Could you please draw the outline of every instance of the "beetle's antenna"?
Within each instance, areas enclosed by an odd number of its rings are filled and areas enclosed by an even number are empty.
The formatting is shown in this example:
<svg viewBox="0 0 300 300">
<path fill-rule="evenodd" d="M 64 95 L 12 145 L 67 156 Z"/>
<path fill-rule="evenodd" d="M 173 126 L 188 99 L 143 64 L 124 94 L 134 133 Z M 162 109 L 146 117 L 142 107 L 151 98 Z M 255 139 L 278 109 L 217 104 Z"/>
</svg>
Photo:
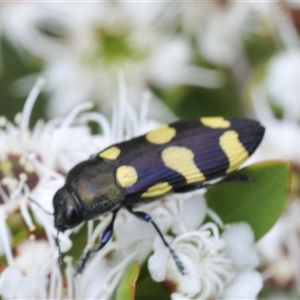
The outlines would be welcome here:
<svg viewBox="0 0 300 300">
<path fill-rule="evenodd" d="M 59 239 L 58 236 L 59 238 L 59 232 L 60 232 L 58 229 L 57 234 L 55 238 L 55 241 L 58 249 L 59 255 L 59 265 L 62 266 L 63 264 L 63 256 L 61 250 Z M 53 216 L 55 214 L 53 213 L 52 213 L 44 209 L 44 207 L 39 204 L 41 203 L 39 203 L 35 200 L 29 197 L 27 198 L 36 205 L 46 213 Z"/>
<path fill-rule="evenodd" d="M 53 213 L 52 213 L 46 210 L 45 209 L 43 206 L 40 206 L 42 205 L 35 200 L 30 197 L 28 197 L 29 201 L 30 201 L 36 205 L 41 209 L 43 209 L 41 210 L 45 212 L 45 213 L 53 216 L 55 214 Z"/>
<path fill-rule="evenodd" d="M 62 255 L 59 239 L 59 232 L 60 232 L 58 229 L 57 234 L 55 239 L 58 250 L 59 256 L 58 260 L 59 262 L 60 267 L 62 267 L 63 263 L 63 253 Z"/>
</svg>

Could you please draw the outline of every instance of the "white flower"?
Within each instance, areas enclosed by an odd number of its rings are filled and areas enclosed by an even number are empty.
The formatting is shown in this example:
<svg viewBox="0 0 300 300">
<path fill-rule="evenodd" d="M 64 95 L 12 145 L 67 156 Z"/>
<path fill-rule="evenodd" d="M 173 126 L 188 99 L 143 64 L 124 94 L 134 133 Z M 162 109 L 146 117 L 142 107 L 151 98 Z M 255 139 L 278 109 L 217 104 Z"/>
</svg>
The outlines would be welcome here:
<svg viewBox="0 0 300 300">
<path fill-rule="evenodd" d="M 245 271 L 238 274 L 231 283 L 227 286 L 225 291 L 221 299 L 245 299 L 249 300 L 251 299 L 255 300 L 257 296 L 263 285 L 263 282 L 261 274 L 255 271 Z"/>
<path fill-rule="evenodd" d="M 258 3 L 254 1 L 243 2 L 237 1 L 222 3 L 216 3 L 210 10 L 203 19 L 201 26 L 198 26 L 198 47 L 201 54 L 208 60 L 218 65 L 228 67 L 231 69 L 236 86 L 242 91 L 251 71 L 251 64 L 245 51 L 245 41 L 256 35 L 260 36 L 270 31 L 271 36 L 272 30 L 276 27 L 274 20 L 278 19 L 279 9 L 277 4 L 269 1 Z"/>
<path fill-rule="evenodd" d="M 53 250 L 45 240 L 27 240 L 16 247 L 15 264 L 6 268 L 1 274 L 0 279 L 0 288 L 1 296 L 7 299 L 26 299 L 30 298 L 43 299 L 47 299 L 47 291 L 49 283 L 47 277 L 50 275 L 54 279 L 56 274 L 58 282 L 55 284 L 53 283 L 50 288 L 50 295 L 56 289 L 58 284 L 62 284 L 59 280 L 59 269 L 57 264 L 53 264 Z"/>
<path fill-rule="evenodd" d="M 200 31 L 199 38 L 199 47 L 202 54 L 209 60 L 219 65 L 233 66 L 237 59 L 242 57 L 245 59 L 243 51 L 242 42 L 243 27 L 246 20 L 247 19 L 252 8 L 252 4 L 242 3 L 231 3 L 225 6 L 216 5 L 209 15 L 207 15 L 207 21 L 203 27 L 199 27 Z"/>
<path fill-rule="evenodd" d="M 72 3 L 32 3 L 9 5 L 3 5 L 1 15 L 3 30 L 7 36 L 18 49 L 24 49 L 44 60 L 42 75 L 47 81 L 47 89 L 50 93 L 50 115 L 65 114 L 76 104 L 81 103 L 87 99 L 100 103 L 101 111 L 112 111 L 111 91 L 117 89 L 117 74 L 120 69 L 125 72 L 129 91 L 132 99 L 138 99 L 149 83 L 159 86 L 167 86 L 175 84 L 185 84 L 201 86 L 212 88 L 219 87 L 223 80 L 219 73 L 215 71 L 191 66 L 192 48 L 187 38 L 175 33 L 175 27 L 178 22 L 177 14 L 181 14 L 178 5 L 171 6 L 166 3 L 148 3 L 144 2 L 132 3 L 120 1 L 118 2 Z M 170 116 L 170 112 L 168 117 L 162 115 L 164 121 Z"/>
<path fill-rule="evenodd" d="M 269 159 L 287 159 L 299 163 L 300 159 L 299 154 L 297 150 L 300 145 L 299 127 L 298 122 L 300 116 L 299 105 L 299 101 L 300 91 L 298 85 L 298 66 L 300 62 L 300 54 L 295 50 L 287 50 L 273 57 L 266 66 L 266 77 L 259 82 L 254 82 L 250 91 L 250 97 L 255 115 L 267 128 L 265 135 L 260 147 L 253 157 L 247 162 L 249 163 L 260 160 Z M 276 118 L 272 109 L 273 105 L 282 115 L 281 119 Z M 287 81 L 283 74 L 290 76 Z M 278 143 L 278 139 L 283 142 Z"/>
<path fill-rule="evenodd" d="M 254 235 L 249 225 L 245 223 L 236 223 L 221 235 L 225 241 L 225 248 L 227 253 L 232 260 L 232 264 L 234 268 L 238 272 L 226 287 L 221 299 L 255 299 L 263 286 L 263 279 L 261 274 L 253 270 L 259 266 L 260 260 L 257 252 L 255 248 L 255 244 Z"/>
<path fill-rule="evenodd" d="M 243 47 L 243 38 L 249 34 L 258 33 L 261 28 L 260 23 L 264 19 L 266 19 L 266 15 L 270 13 L 270 11 L 274 5 L 269 3 L 246 3 L 234 2 L 232 3 L 227 3 L 224 5 L 214 5 L 214 8 L 210 10 L 210 13 L 206 15 L 206 19 L 203 27 L 199 27 L 199 46 L 201 51 L 206 58 L 217 64 L 234 67 L 234 65 L 237 61 L 241 62 L 247 66 L 247 61 L 242 61 L 246 59 Z"/>
<path fill-rule="evenodd" d="M 271 102 L 283 110 L 283 118 L 293 121 L 298 121 L 300 118 L 300 114 L 299 101 L 300 93 L 299 80 L 298 80 L 300 73 L 299 71 L 300 67 L 300 52 L 298 48 L 293 50 L 288 50 L 278 54 L 272 57 L 267 66 L 265 81 L 265 89 L 267 94 L 270 98 Z"/>
<path fill-rule="evenodd" d="M 46 299 L 47 297 L 46 293 L 47 289 L 47 280 L 46 276 L 41 276 L 39 273 L 38 276 L 23 275 L 19 269 L 15 267 L 8 267 L 1 273 L 0 282 L 0 288 L 1 296 L 5 299 L 33 299 L 31 298 L 40 299 Z"/>
<path fill-rule="evenodd" d="M 299 106 L 300 93 L 298 80 L 299 52 L 298 48 L 287 49 L 272 57 L 267 64 L 265 77 L 259 82 L 254 82 L 251 88 L 250 95 L 255 115 L 265 126 L 267 130 L 261 145 L 256 154 L 249 160 L 252 162 L 259 160 L 272 159 L 278 159 L 291 161 L 295 167 L 293 172 L 298 173 L 298 166 L 300 162 L 299 150 L 300 144 L 300 127 L 298 123 L 300 115 Z M 258 247 L 262 260 L 263 274 L 265 280 L 269 280 L 279 288 L 294 287 L 298 296 L 300 289 L 300 274 L 299 270 L 300 252 L 300 240 L 299 238 L 300 226 L 298 215 L 300 213 L 299 196 L 296 191 L 281 217 L 273 227 L 258 243 Z M 280 113 L 280 118 L 275 117 L 274 106 L 276 111 Z"/>
<path fill-rule="evenodd" d="M 229 256 L 232 258 L 234 268 L 238 270 L 244 270 L 253 269 L 259 266 L 259 257 L 254 248 L 255 241 L 253 232 L 248 224 L 244 223 L 239 223 L 234 225 L 223 233 L 222 237 L 226 242 L 224 247 Z"/>
<path fill-rule="evenodd" d="M 42 84 L 40 80 L 29 96 L 24 107 L 23 115 L 18 115 L 18 124 L 17 126 L 2 118 L 2 128 L 0 131 L 0 141 L 1 181 L 0 194 L 4 205 L 2 208 L 4 214 L 9 214 L 16 209 L 20 208 L 21 213 L 30 230 L 34 230 L 35 226 L 28 212 L 27 203 L 28 196 L 34 199 L 48 211 L 52 211 L 52 197 L 56 190 L 63 184 L 64 178 L 60 173 L 66 174 L 70 167 L 82 160 L 88 157 L 93 149 L 93 139 L 89 134 L 89 130 L 87 126 L 81 126 L 70 128 L 70 125 L 79 112 L 90 107 L 90 104 L 83 104 L 75 108 L 65 120 L 52 120 L 45 124 L 41 121 L 37 123 L 32 132 L 28 129 L 31 110 Z M 35 204 L 29 203 L 34 210 L 36 219 L 44 225 L 49 230 L 48 234 L 54 234 L 56 231 L 49 217 L 45 217 L 41 210 L 37 208 Z M 77 137 L 81 136 L 80 143 Z"/>
<path fill-rule="evenodd" d="M 152 278 L 157 281 L 171 281 L 176 288 L 172 295 L 172 299 L 204 299 L 220 297 L 231 295 L 232 298 L 237 298 L 243 294 L 241 290 L 237 288 L 235 282 L 243 281 L 243 272 L 251 271 L 255 273 L 254 277 L 260 279 L 249 285 L 249 291 L 244 295 L 257 295 L 262 286 L 262 280 L 259 273 L 252 271 L 258 264 L 258 257 L 255 250 L 253 234 L 249 226 L 245 224 L 233 225 L 231 229 L 224 232 L 222 239 L 219 235 L 219 230 L 214 223 L 207 223 L 200 225 L 203 221 L 204 217 L 197 220 L 194 228 L 185 229 L 186 221 L 180 224 L 179 228 L 184 231 L 175 237 L 171 244 L 173 248 L 179 256 L 185 268 L 185 275 L 180 274 L 170 254 L 157 235 L 153 246 L 154 254 L 149 258 L 148 265 Z M 180 212 L 182 220 L 188 220 L 189 214 L 193 215 L 198 205 L 189 207 L 189 203 L 186 199 L 182 204 L 182 208 Z M 202 203 L 204 202 L 199 193 L 194 195 L 190 201 Z M 182 213 L 186 214 L 186 218 L 182 218 Z M 250 283 L 244 280 L 244 284 Z M 207 209 L 203 210 L 208 213 Z M 185 202 L 187 206 L 185 209 Z"/>
<path fill-rule="evenodd" d="M 263 264 L 266 268 L 265 275 L 266 279 L 271 279 L 273 283 L 280 287 L 284 288 L 289 287 L 295 282 L 298 293 L 300 289 L 300 274 L 299 270 L 300 266 L 299 260 L 300 256 L 300 241 L 299 237 L 300 227 L 299 215 L 300 211 L 299 199 L 294 199 L 289 204 L 282 216 L 275 225 L 258 243 L 258 249 L 262 257 Z"/>
<path fill-rule="evenodd" d="M 54 194 L 64 183 L 64 176 L 72 166 L 107 146 L 111 139 L 119 138 L 123 134 L 124 126 L 118 123 L 124 119 L 123 110 L 118 110 L 118 115 L 114 116 L 115 129 L 111 130 L 106 119 L 99 114 L 93 113 L 81 114 L 81 121 L 85 123 L 91 120 L 97 121 L 104 131 L 102 135 L 92 136 L 87 125 L 74 125 L 75 121 L 79 121 L 78 114 L 92 106 L 88 104 L 82 104 L 74 108 L 65 119 L 53 119 L 46 123 L 39 121 L 31 132 L 29 128 L 29 123 L 31 111 L 40 89 L 43 81 L 39 80 L 31 92 L 25 104 L 23 112 L 16 117 L 16 125 L 1 117 L 0 140 L 0 201 L 0 250 L 6 255 L 7 266 L 0 276 L 0 294 L 6 298 L 29 298 L 46 299 L 61 298 L 65 295 L 71 295 L 72 278 L 68 280 L 69 285 L 65 291 L 62 282 L 63 278 L 60 272 L 57 259 L 58 254 L 54 239 L 57 233 L 53 223 L 53 217 L 45 213 L 40 207 L 49 212 L 52 212 L 52 199 Z M 24 236 L 22 242 L 14 246 L 14 253 L 12 249 L 12 241 L 9 224 L 13 224 L 14 228 L 23 231 L 20 215 L 31 233 Z M 62 251 L 66 251 L 72 246 L 69 237 L 71 231 L 59 235 Z M 76 293 L 83 295 L 84 288 Z M 35 203 L 27 200 L 30 198 L 34 199 Z M 128 121 L 128 130 L 132 124 Z M 40 229 L 35 232 L 38 223 Z M 33 213 L 33 217 L 29 212 L 29 208 Z M 140 126 L 138 130 L 144 130 Z M 123 263 L 123 268 L 127 267 Z"/>
</svg>

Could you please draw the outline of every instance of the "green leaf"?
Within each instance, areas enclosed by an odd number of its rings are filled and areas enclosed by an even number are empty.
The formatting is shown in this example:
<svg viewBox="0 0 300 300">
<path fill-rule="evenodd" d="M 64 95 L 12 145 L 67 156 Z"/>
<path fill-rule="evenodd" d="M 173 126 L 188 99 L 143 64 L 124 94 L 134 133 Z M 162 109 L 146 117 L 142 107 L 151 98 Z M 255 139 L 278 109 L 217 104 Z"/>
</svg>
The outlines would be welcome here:
<svg viewBox="0 0 300 300">
<path fill-rule="evenodd" d="M 225 224 L 230 223 L 244 221 L 250 224 L 254 232 L 256 240 L 260 239 L 263 235 L 267 233 L 275 223 L 283 212 L 288 200 L 290 184 L 290 167 L 289 163 L 281 161 L 270 161 L 252 165 L 236 172 L 230 176 L 243 175 L 249 177 L 250 181 L 224 181 L 211 187 L 205 195 L 209 207 L 219 215 Z"/>
<path fill-rule="evenodd" d="M 132 261 L 126 269 L 124 274 L 120 282 L 118 287 L 117 287 L 114 299 L 130 300 L 135 299 L 135 294 L 136 282 L 138 278 L 140 271 L 140 265 L 138 261 Z"/>
</svg>

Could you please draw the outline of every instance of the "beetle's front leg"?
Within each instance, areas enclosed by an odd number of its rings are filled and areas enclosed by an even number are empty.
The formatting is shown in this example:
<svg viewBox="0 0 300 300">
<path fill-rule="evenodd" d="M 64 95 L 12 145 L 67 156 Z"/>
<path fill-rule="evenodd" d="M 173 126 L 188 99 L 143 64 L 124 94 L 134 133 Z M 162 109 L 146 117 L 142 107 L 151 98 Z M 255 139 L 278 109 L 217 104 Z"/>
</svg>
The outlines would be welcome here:
<svg viewBox="0 0 300 300">
<path fill-rule="evenodd" d="M 81 274 L 89 257 L 92 253 L 96 252 L 103 248 L 108 242 L 112 236 L 113 232 L 114 222 L 116 217 L 117 211 L 118 213 L 119 208 L 112 212 L 112 218 L 109 224 L 105 230 L 104 231 L 101 238 L 100 243 L 98 246 L 92 248 L 87 250 L 81 257 L 78 262 L 77 265 L 74 275 L 75 277 L 77 274 Z"/>
</svg>

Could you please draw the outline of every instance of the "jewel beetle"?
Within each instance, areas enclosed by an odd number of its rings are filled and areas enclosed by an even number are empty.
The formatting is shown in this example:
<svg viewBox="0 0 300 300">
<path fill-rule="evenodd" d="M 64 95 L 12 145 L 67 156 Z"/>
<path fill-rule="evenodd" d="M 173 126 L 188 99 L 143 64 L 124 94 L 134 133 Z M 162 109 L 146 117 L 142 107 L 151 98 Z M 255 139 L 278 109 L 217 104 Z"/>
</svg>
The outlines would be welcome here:
<svg viewBox="0 0 300 300">
<path fill-rule="evenodd" d="M 78 164 L 68 172 L 64 186 L 57 191 L 53 198 L 54 216 L 54 222 L 58 233 L 74 227 L 85 221 L 96 218 L 105 213 L 112 212 L 112 220 L 104 231 L 100 240 L 100 244 L 88 250 L 80 259 L 77 266 L 76 273 L 81 273 L 90 255 L 104 247 L 112 236 L 114 223 L 118 210 L 123 207 L 127 209 L 138 218 L 152 224 L 171 254 L 180 272 L 184 275 L 184 267 L 176 253 L 169 245 L 153 219 L 147 213 L 134 210 L 140 204 L 155 200 L 169 193 L 187 192 L 204 187 L 211 180 L 224 177 L 239 167 L 256 149 L 262 140 L 265 130 L 263 126 L 255 120 L 234 118 L 228 119 L 221 117 L 204 117 L 194 120 L 181 120 L 158 128 L 144 135 L 110 146 L 91 158 Z"/>
</svg>

